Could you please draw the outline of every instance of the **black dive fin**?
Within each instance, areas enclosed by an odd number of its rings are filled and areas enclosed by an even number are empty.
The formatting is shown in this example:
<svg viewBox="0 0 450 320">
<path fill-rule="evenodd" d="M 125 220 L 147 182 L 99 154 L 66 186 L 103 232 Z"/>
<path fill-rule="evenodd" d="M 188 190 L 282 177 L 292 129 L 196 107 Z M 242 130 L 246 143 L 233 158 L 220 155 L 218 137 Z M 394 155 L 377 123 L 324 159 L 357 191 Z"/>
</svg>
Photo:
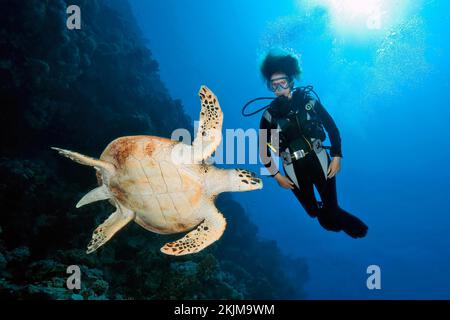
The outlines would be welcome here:
<svg viewBox="0 0 450 320">
<path fill-rule="evenodd" d="M 361 238 L 365 237 L 368 231 L 368 226 L 362 221 L 358 218 L 349 213 L 344 210 L 340 209 L 341 213 L 340 215 L 342 230 L 350 236 L 350 237 L 355 238 Z"/>
</svg>

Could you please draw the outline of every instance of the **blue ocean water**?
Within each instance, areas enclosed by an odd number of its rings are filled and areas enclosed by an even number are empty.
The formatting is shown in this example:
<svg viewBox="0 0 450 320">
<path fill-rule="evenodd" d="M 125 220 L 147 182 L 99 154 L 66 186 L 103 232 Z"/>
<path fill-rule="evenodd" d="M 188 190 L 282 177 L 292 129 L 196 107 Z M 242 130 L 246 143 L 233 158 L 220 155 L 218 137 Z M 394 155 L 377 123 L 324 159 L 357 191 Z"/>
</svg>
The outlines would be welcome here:
<svg viewBox="0 0 450 320">
<path fill-rule="evenodd" d="M 182 100 L 187 112 L 194 120 L 198 118 L 199 105 L 196 93 L 201 84 L 207 84 L 219 97 L 224 114 L 224 128 L 258 128 L 260 115 L 245 119 L 240 114 L 242 105 L 251 98 L 270 95 L 259 75 L 260 58 L 271 48 L 279 47 L 299 55 L 303 72 L 299 85 L 312 84 L 339 127 L 343 143 L 342 169 L 337 178 L 340 206 L 364 220 L 370 227 L 367 238 L 354 240 L 341 233 L 337 234 L 324 231 L 315 220 L 310 219 L 290 192 L 280 188 L 275 181 L 265 178 L 263 191 L 233 195 L 244 207 L 258 227 L 262 237 L 275 240 L 288 255 L 304 257 L 309 265 L 310 277 L 306 290 L 310 299 L 421 299 L 450 298 L 450 211 L 447 198 L 450 193 L 449 144 L 450 131 L 447 122 L 450 118 L 449 49 L 446 19 L 450 9 L 448 1 L 366 1 L 366 8 L 354 1 L 341 1 L 342 7 L 336 7 L 333 1 L 266 1 L 246 0 L 213 1 L 199 0 L 185 2 L 174 0 L 160 1 L 130 0 L 136 18 L 160 67 L 161 76 L 172 96 Z M 368 265 L 381 266 L 382 290 L 368 290 L 366 284 Z M 247 165 L 251 170 L 258 171 L 260 165 Z"/>
</svg>

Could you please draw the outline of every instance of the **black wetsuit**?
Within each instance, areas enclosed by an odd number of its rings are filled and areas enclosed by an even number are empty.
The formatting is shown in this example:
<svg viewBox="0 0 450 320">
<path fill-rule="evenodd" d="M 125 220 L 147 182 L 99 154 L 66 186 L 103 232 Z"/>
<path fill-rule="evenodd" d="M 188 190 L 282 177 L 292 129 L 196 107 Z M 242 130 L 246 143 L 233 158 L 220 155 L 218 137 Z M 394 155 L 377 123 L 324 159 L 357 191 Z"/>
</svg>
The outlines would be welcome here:
<svg viewBox="0 0 450 320">
<path fill-rule="evenodd" d="M 354 238 L 364 237 L 366 235 L 368 228 L 361 220 L 340 208 L 338 202 L 336 188 L 336 176 L 330 179 L 326 179 L 320 162 L 315 152 L 310 152 L 303 158 L 293 161 L 293 168 L 299 187 L 294 184 L 293 192 L 307 213 L 312 217 L 317 217 L 319 222 L 323 228 L 332 231 L 343 231 Z M 331 145 L 330 153 L 332 157 L 337 156 L 342 157 L 341 146 L 341 140 L 338 128 L 332 118 L 319 101 L 316 101 L 314 107 L 318 119 L 328 134 Z M 269 147 L 265 147 L 271 140 L 270 129 L 277 129 L 276 121 L 270 121 L 263 116 L 260 123 L 260 129 L 267 129 L 267 134 L 260 143 L 261 152 L 266 152 L 263 159 L 269 159 L 269 161 L 263 164 L 268 168 L 275 168 L 270 152 Z M 293 94 L 290 104 L 296 104 L 301 110 L 311 97 L 297 90 Z M 285 105 L 287 100 L 277 99 L 273 101 L 273 106 L 268 111 L 274 113 L 275 109 L 292 108 Z M 314 193 L 314 185 L 321 196 L 322 205 L 319 205 Z M 328 164 L 331 160 L 327 152 Z M 272 175 L 277 172 L 271 172 Z"/>
</svg>

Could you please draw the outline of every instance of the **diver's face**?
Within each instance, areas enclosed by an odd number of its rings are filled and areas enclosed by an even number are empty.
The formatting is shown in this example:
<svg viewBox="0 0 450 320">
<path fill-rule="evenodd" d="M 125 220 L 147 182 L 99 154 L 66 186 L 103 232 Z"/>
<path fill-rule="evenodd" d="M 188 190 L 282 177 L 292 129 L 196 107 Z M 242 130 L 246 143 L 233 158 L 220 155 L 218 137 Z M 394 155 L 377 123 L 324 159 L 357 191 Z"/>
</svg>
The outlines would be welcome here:
<svg viewBox="0 0 450 320">
<path fill-rule="evenodd" d="M 289 97 L 291 92 L 291 85 L 289 79 L 289 78 L 286 74 L 282 73 L 275 73 L 271 76 L 270 80 L 269 87 L 276 95 L 277 96 L 284 96 Z"/>
</svg>

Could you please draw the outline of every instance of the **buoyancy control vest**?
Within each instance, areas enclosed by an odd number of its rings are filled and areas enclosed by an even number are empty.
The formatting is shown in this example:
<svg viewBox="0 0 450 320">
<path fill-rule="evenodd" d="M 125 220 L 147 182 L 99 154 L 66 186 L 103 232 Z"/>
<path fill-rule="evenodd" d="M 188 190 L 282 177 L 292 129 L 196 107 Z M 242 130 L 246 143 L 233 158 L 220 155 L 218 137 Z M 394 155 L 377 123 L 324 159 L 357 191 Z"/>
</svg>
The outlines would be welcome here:
<svg viewBox="0 0 450 320">
<path fill-rule="evenodd" d="M 279 129 L 279 147 L 281 151 L 288 148 L 292 151 L 301 150 L 313 150 L 311 142 L 317 139 L 323 141 L 327 138 L 320 118 L 317 113 L 315 107 L 317 100 L 311 97 L 305 90 L 297 89 L 292 94 L 291 100 L 284 96 L 277 97 L 270 105 L 263 115 L 271 124 L 274 127 Z"/>
</svg>

